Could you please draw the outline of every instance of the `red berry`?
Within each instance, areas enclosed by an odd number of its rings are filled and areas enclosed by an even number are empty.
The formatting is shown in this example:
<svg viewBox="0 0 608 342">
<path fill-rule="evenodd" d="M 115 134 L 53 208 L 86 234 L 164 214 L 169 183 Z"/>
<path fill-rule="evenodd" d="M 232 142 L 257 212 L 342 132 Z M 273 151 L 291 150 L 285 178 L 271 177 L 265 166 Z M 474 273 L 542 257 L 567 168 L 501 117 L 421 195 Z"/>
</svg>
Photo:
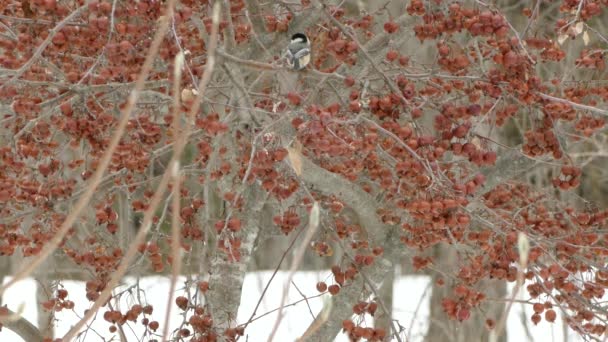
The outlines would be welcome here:
<svg viewBox="0 0 608 342">
<path fill-rule="evenodd" d="M 389 50 L 386 55 L 386 59 L 390 62 L 391 62 L 397 59 L 399 56 L 398 52 L 394 50 Z"/>
<path fill-rule="evenodd" d="M 344 80 L 344 84 L 348 87 L 350 87 L 354 85 L 355 83 L 355 79 L 351 76 L 347 76 Z"/>
<path fill-rule="evenodd" d="M 556 318 L 556 312 L 554 310 L 550 309 L 545 312 L 545 320 L 548 322 L 554 322 Z"/>
<path fill-rule="evenodd" d="M 341 288 L 337 285 L 332 285 L 328 287 L 328 290 L 331 295 L 335 295 L 339 293 L 340 289 Z"/>
</svg>

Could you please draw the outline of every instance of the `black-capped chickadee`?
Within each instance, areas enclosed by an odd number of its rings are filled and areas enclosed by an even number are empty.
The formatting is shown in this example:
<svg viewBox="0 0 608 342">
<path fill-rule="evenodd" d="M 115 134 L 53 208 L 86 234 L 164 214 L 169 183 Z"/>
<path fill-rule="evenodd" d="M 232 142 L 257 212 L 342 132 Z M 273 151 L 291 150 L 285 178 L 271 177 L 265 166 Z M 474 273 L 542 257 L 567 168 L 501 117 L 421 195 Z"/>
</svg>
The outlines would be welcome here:
<svg viewBox="0 0 608 342">
<path fill-rule="evenodd" d="M 292 69 L 296 70 L 300 70 L 304 69 L 311 59 L 310 42 L 308 38 L 305 34 L 301 33 L 296 33 L 292 35 L 286 54 L 289 65 Z"/>
</svg>

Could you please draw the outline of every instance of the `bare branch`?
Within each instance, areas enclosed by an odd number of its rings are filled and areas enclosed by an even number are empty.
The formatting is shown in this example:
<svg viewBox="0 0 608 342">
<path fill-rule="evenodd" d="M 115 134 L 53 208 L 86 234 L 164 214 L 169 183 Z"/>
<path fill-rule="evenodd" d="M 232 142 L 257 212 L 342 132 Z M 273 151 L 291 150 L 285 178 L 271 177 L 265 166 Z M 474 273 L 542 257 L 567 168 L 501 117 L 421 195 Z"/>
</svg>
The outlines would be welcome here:
<svg viewBox="0 0 608 342">
<path fill-rule="evenodd" d="M 376 212 L 377 204 L 374 198 L 366 192 L 345 179 L 339 175 L 330 172 L 314 163 L 306 157 L 302 157 L 302 173 L 301 178 L 306 183 L 314 185 L 316 190 L 328 195 L 333 194 L 341 199 L 356 212 L 363 227 L 367 232 L 370 239 L 377 242 L 383 241 L 388 231 L 383 223 L 380 221 Z"/>
<path fill-rule="evenodd" d="M 408 105 L 409 101 L 403 97 L 402 93 L 390 78 L 382 71 L 369 53 L 366 49 L 350 31 L 332 15 L 328 12 L 324 4 L 324 12 L 325 16 L 347 36 L 356 43 L 363 55 L 368 61 L 372 67 L 377 73 L 381 75 L 384 80 L 393 93 L 398 96 L 400 100 L 404 105 Z"/>
<path fill-rule="evenodd" d="M 552 96 L 544 93 L 537 93 L 539 96 L 545 99 L 553 101 L 567 104 L 575 108 L 577 108 L 583 110 L 587 110 L 596 113 L 608 116 L 608 110 L 601 109 L 596 107 L 586 105 L 573 102 L 569 100 L 557 97 Z"/>
<path fill-rule="evenodd" d="M 6 284 L 0 288 L 0 296 L 8 288 L 29 275 L 57 248 L 69 230 L 76 221 L 83 209 L 87 207 L 94 193 L 101 182 L 103 176 L 110 163 L 113 154 L 120 141 L 139 96 L 152 67 L 155 58 L 164 37 L 164 34 L 168 26 L 168 18 L 161 21 L 159 29 L 155 36 L 143 66 L 125 107 L 121 114 L 116 130 L 107 148 L 99 162 L 97 167 L 84 194 L 78 201 L 68 216 L 50 241 L 45 244 L 41 252 L 30 263 L 26 265 Z M 52 38 L 53 34 L 49 34 L 48 40 Z M 79 7 L 79 11 L 88 6 Z M 67 22 L 66 19 L 72 16 L 69 16 L 61 22 Z M 169 4 L 174 3 L 171 0 Z"/>
<path fill-rule="evenodd" d="M 283 307 L 285 304 L 289 292 L 289 288 L 294 275 L 301 263 L 307 248 L 318 228 L 319 224 L 320 209 L 318 202 L 314 202 L 313 206 L 310 213 L 309 222 L 306 233 L 303 240 L 295 253 L 295 255 L 290 268 L 288 277 L 284 284 L 283 293 L 277 319 L 269 336 L 268 341 L 272 341 L 283 317 Z"/>
<path fill-rule="evenodd" d="M 281 67 L 277 65 L 269 64 L 261 62 L 239 58 L 228 53 L 220 49 L 219 48 L 217 53 L 228 61 L 250 68 L 258 70 L 278 70 L 295 72 L 288 68 Z M 336 78 L 342 80 L 346 77 L 336 72 L 332 73 L 327 73 L 314 69 L 306 69 L 296 72 L 311 74 L 318 77 L 331 77 Z"/>
<path fill-rule="evenodd" d="M 44 339 L 39 329 L 26 319 L 18 313 L 12 311 L 5 306 L 0 308 L 0 326 L 5 327 L 9 329 L 21 337 L 25 341 L 30 342 L 40 342 Z"/>
<path fill-rule="evenodd" d="M 170 178 L 171 173 L 179 159 L 189 135 L 190 126 L 191 120 L 187 120 L 187 125 L 181 141 L 176 149 L 159 185 L 150 202 L 149 207 L 144 214 L 143 222 L 134 241 L 129 249 L 126 253 L 117 269 L 112 275 L 112 277 L 93 305 L 79 322 L 71 328 L 64 337 L 64 341 L 71 341 L 88 320 L 92 318 L 99 309 L 111 296 L 111 292 L 126 272 L 132 260 L 137 252 L 137 246 L 143 241 L 151 224 L 154 212 L 160 201 Z M 200 90 L 188 116 L 193 117 L 198 111 L 205 89 L 211 78 L 215 63 L 215 51 L 217 44 L 217 35 L 219 23 L 219 3 L 214 8 L 211 42 L 208 52 L 209 56 L 205 71 L 199 85 Z M 175 4 L 175 0 L 169 0 L 167 4 L 167 14 L 161 18 L 158 31 L 157 32 L 152 47 L 158 48 L 163 37 L 169 26 L 169 21 L 173 14 Z"/>
<path fill-rule="evenodd" d="M 41 57 L 42 53 L 51 42 L 57 33 L 72 20 L 83 12 L 89 5 L 85 3 L 85 4 L 74 11 L 57 24 L 54 28 L 50 30 L 48 36 L 36 50 L 30 59 L 17 70 L 16 70 L 14 75 L 0 87 L 0 90 L 22 76 L 36 61 L 37 59 Z"/>
<path fill-rule="evenodd" d="M 168 295 L 167 306 L 163 330 L 163 336 L 162 340 L 166 342 L 168 335 L 171 310 L 173 304 L 174 294 L 178 276 L 181 274 L 181 267 L 182 265 L 180 245 L 180 216 L 181 182 L 182 182 L 179 163 L 173 163 L 173 170 L 170 170 L 173 183 L 172 209 L 171 226 L 171 240 L 172 274 Z M 181 134 L 181 128 L 179 111 L 181 103 L 180 98 L 180 83 L 182 72 L 182 68 L 184 65 L 184 55 L 180 52 L 175 59 L 174 73 L 173 100 L 173 108 L 172 112 L 173 120 L 173 130 L 177 140 L 173 147 L 173 154 L 176 155 L 180 153 L 180 149 L 185 145 L 185 135 Z"/>
</svg>

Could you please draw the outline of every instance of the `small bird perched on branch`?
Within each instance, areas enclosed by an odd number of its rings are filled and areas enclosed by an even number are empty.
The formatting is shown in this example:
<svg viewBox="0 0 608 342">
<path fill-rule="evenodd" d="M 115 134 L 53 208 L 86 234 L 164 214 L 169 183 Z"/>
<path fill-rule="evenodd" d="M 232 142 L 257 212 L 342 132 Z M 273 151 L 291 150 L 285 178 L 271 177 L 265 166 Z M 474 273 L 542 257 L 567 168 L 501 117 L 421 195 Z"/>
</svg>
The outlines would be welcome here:
<svg viewBox="0 0 608 342">
<path fill-rule="evenodd" d="M 310 42 L 308 38 L 305 34 L 301 33 L 294 33 L 292 37 L 287 49 L 286 55 L 289 66 L 294 70 L 301 70 L 305 68 L 309 63 L 311 59 Z"/>
</svg>

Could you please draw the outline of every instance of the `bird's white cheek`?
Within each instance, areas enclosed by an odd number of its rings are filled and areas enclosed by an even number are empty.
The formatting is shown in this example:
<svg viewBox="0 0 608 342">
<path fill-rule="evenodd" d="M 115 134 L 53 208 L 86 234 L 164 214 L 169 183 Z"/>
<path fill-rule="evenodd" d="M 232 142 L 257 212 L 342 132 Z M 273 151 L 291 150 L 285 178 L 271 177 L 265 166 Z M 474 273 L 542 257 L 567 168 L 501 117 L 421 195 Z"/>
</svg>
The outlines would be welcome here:
<svg viewBox="0 0 608 342">
<path fill-rule="evenodd" d="M 310 55 L 305 55 L 307 56 L 303 56 L 300 60 L 300 64 L 302 67 L 307 65 L 310 61 Z"/>
</svg>

